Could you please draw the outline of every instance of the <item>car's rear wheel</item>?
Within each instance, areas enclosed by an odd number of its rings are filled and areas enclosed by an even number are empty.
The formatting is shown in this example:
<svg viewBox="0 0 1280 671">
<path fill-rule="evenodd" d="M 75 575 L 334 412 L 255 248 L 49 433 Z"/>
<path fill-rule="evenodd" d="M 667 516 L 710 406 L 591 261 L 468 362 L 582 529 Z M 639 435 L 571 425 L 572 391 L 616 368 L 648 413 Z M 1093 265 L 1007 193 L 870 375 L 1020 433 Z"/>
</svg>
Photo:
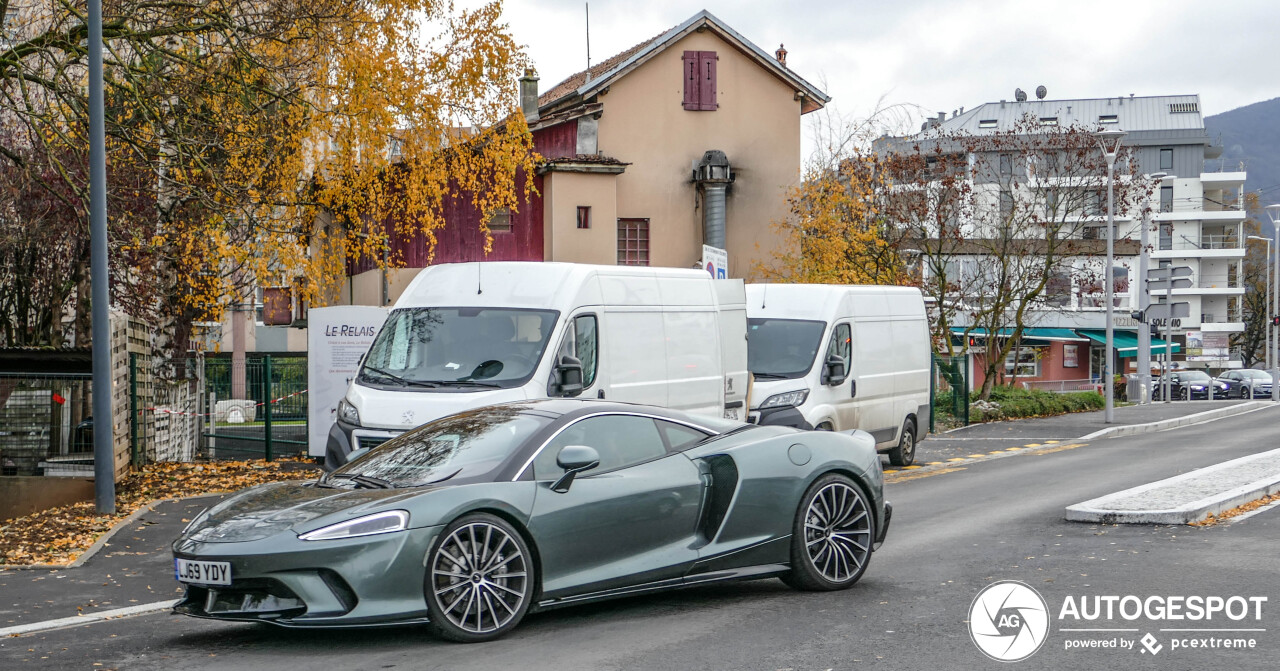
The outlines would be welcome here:
<svg viewBox="0 0 1280 671">
<path fill-rule="evenodd" d="M 913 419 L 908 418 L 904 423 L 900 440 L 897 446 L 888 451 L 888 456 L 891 464 L 895 466 L 910 466 L 914 461 L 916 445 L 915 424 Z"/>
<path fill-rule="evenodd" d="M 530 606 L 536 581 L 530 551 L 518 531 L 505 520 L 490 514 L 474 513 L 461 517 L 450 524 L 440 533 L 428 554 L 424 591 L 429 614 L 429 627 L 440 636 L 458 642 L 482 642 L 502 636 L 519 624 Z"/>
<path fill-rule="evenodd" d="M 845 589 L 856 583 L 864 573 L 871 558 L 874 535 L 874 518 L 869 499 L 860 486 L 844 475 L 834 473 L 823 476 L 810 486 L 801 500 L 793 525 L 791 556 L 791 570 L 781 578 L 793 588 L 812 591 L 829 591 Z"/>
<path fill-rule="evenodd" d="M 1241 393 L 1240 398 L 1252 398 L 1253 396 L 1251 389 L 1248 387 L 1241 387 Z"/>
<path fill-rule="evenodd" d="M 1180 400 L 1190 400 L 1190 392 L 1189 388 L 1183 388 L 1179 393 Z"/>
</svg>

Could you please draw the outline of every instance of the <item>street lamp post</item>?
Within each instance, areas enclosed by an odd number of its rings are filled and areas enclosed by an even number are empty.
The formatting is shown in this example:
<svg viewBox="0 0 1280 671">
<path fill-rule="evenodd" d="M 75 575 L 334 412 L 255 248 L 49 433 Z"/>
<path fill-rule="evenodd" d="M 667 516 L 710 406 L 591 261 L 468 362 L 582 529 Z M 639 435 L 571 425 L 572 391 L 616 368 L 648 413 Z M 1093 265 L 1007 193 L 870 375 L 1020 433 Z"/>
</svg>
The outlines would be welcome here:
<svg viewBox="0 0 1280 671">
<path fill-rule="evenodd" d="M 1114 419 L 1114 292 L 1114 166 L 1125 132 L 1120 130 L 1097 131 L 1096 135 L 1107 165 L 1107 223 L 1105 283 L 1106 317 L 1104 399 L 1104 422 L 1113 423 Z"/>
<path fill-rule="evenodd" d="M 1271 306 L 1272 299 L 1273 281 L 1270 263 L 1272 244 L 1272 239 L 1267 237 L 1251 235 L 1246 239 L 1266 242 L 1266 253 L 1264 259 L 1268 265 L 1266 269 L 1266 295 L 1264 305 Z M 1271 347 L 1273 335 L 1272 321 L 1269 317 L 1266 321 L 1266 337 L 1264 349 L 1265 365 L 1269 371 L 1273 368 Z"/>
<path fill-rule="evenodd" d="M 1273 247 L 1276 252 L 1273 261 L 1273 274 L 1277 279 L 1278 285 L 1272 295 L 1272 310 L 1269 321 L 1280 315 L 1280 204 L 1272 204 L 1265 208 L 1273 226 L 1273 238 L 1277 241 Z M 1280 361 L 1278 357 L 1277 346 L 1280 339 L 1280 329 L 1273 328 L 1270 346 L 1270 359 L 1272 382 L 1272 401 L 1280 401 Z"/>
</svg>

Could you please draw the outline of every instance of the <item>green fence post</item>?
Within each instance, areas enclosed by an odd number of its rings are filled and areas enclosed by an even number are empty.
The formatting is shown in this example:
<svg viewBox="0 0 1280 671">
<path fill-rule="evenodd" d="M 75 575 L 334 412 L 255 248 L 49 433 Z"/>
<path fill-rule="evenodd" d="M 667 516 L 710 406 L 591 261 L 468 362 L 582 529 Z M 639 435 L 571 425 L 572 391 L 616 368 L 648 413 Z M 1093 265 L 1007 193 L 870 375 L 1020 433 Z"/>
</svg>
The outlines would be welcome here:
<svg viewBox="0 0 1280 671">
<path fill-rule="evenodd" d="M 129 383 L 130 405 L 130 438 L 131 460 L 134 466 L 140 466 L 139 444 L 138 437 L 139 412 L 137 400 L 137 353 L 129 353 Z"/>
<path fill-rule="evenodd" d="M 970 425 L 970 407 L 971 385 L 969 361 L 970 355 L 967 353 L 962 356 L 961 363 L 961 375 L 963 379 L 964 388 L 962 397 L 964 414 L 964 426 Z"/>
<path fill-rule="evenodd" d="M 930 390 L 929 405 L 930 409 L 929 422 L 929 433 L 935 433 L 935 424 L 936 408 L 935 404 L 937 381 L 937 359 L 936 355 L 931 355 L 930 382 Z"/>
<path fill-rule="evenodd" d="M 273 398 L 272 369 L 272 355 L 264 355 L 262 368 L 264 395 L 264 428 L 265 458 L 268 462 L 273 460 L 272 424 Z"/>
</svg>

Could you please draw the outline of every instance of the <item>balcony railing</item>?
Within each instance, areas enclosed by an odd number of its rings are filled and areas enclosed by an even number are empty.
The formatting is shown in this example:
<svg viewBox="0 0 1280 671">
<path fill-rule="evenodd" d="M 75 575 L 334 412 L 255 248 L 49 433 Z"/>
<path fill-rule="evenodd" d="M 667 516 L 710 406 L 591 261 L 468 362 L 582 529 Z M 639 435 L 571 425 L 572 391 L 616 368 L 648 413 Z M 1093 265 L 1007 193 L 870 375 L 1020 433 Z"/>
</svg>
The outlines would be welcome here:
<svg viewBox="0 0 1280 671">
<path fill-rule="evenodd" d="M 1162 236 L 1159 242 L 1159 250 L 1224 250 L 1243 249 L 1241 237 L 1235 234 L 1202 234 L 1198 240 L 1185 236 L 1180 236 L 1172 238 Z"/>
<path fill-rule="evenodd" d="M 1238 323 L 1243 321 L 1239 310 L 1225 310 L 1220 312 L 1210 313 L 1201 313 L 1201 323 Z"/>
<path fill-rule="evenodd" d="M 1198 278 L 1196 285 L 1199 288 L 1234 289 L 1238 289 L 1242 287 L 1241 283 L 1236 275 L 1203 275 Z"/>
</svg>

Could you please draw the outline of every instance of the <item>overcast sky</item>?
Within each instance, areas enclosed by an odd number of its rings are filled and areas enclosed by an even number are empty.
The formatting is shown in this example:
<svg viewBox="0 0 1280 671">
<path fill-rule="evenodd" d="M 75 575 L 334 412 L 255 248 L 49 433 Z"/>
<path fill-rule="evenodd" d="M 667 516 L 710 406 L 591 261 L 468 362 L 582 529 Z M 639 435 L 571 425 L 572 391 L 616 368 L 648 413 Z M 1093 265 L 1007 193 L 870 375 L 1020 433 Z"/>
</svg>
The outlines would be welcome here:
<svg viewBox="0 0 1280 671">
<path fill-rule="evenodd" d="M 769 53 L 785 43 L 789 67 L 827 92 L 843 116 L 867 116 L 879 102 L 916 104 L 930 114 L 1012 97 L 1019 86 L 1033 96 L 1036 85 L 1046 85 L 1050 99 L 1128 95 L 1201 94 L 1202 109 L 1207 116 L 1280 95 L 1280 1 L 1246 0 L 1136 2 L 1132 0 L 1049 2 L 1030 0 L 809 0 L 801 3 L 772 0 L 706 0 L 691 3 L 672 0 L 591 0 L 590 5 L 591 58 L 594 63 L 663 32 L 705 8 Z M 543 91 L 587 64 L 583 0 L 506 0 L 504 14 L 516 39 L 525 45 L 539 72 Z M 474 5 L 481 0 L 459 0 L 459 6 Z"/>
</svg>

